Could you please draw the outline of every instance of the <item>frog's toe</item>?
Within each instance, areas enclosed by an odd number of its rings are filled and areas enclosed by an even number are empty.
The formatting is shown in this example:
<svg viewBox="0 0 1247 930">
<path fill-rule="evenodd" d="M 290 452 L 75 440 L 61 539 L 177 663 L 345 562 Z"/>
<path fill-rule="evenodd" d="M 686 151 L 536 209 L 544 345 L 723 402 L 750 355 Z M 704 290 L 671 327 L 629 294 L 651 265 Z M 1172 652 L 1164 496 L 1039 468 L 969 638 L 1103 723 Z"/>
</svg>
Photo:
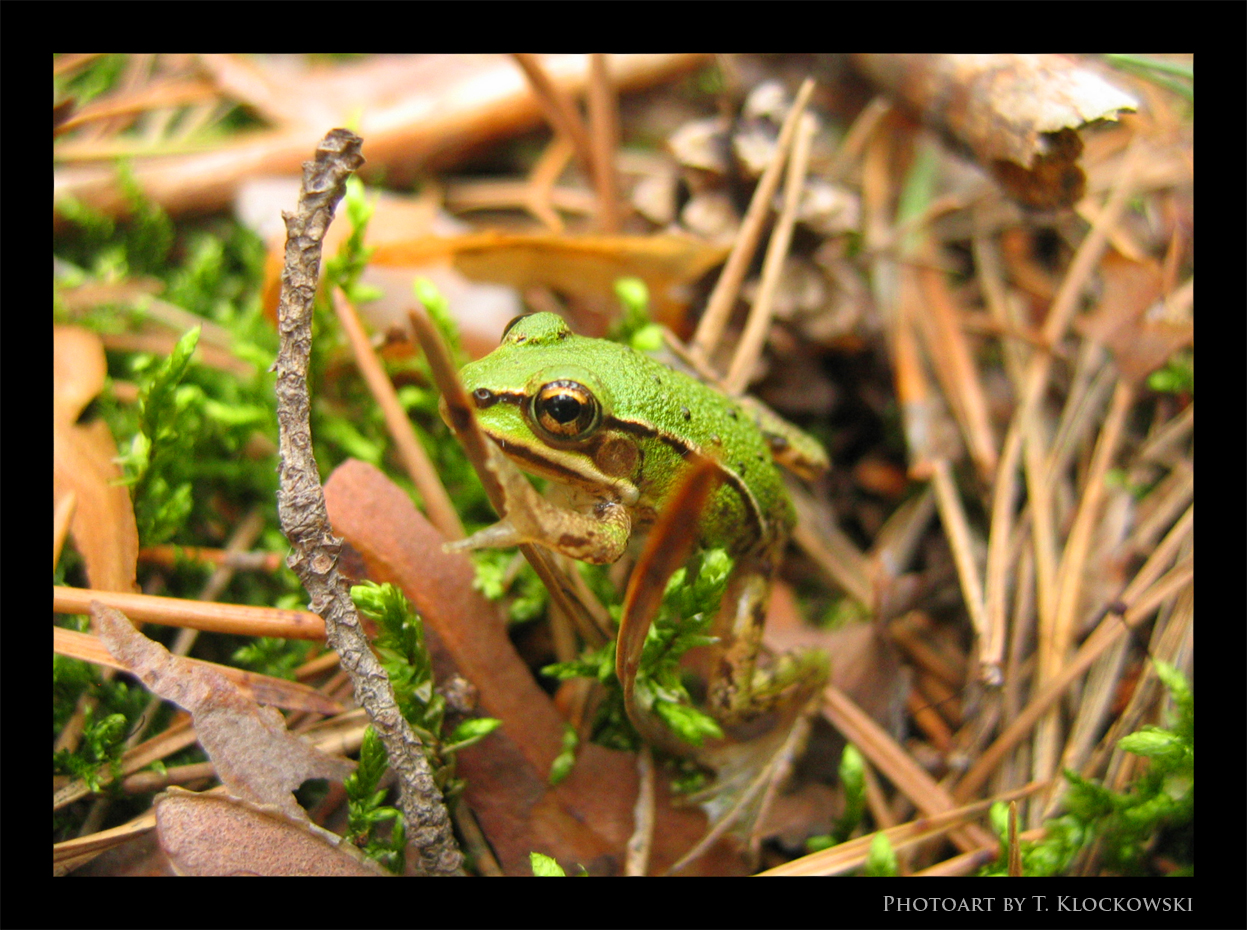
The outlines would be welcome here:
<svg viewBox="0 0 1247 930">
<path fill-rule="evenodd" d="M 447 552 L 460 552 L 486 548 L 507 548 L 516 546 L 527 541 L 508 520 L 503 520 L 482 529 L 463 539 L 448 542 L 443 545 L 443 550 Z"/>
</svg>

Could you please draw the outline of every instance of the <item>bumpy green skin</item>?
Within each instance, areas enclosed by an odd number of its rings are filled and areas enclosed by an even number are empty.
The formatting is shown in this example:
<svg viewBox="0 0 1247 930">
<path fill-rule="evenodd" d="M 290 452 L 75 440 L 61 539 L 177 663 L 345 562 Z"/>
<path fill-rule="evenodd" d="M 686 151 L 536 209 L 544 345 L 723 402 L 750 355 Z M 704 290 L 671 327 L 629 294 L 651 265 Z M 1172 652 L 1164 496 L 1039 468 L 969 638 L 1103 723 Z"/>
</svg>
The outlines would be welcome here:
<svg viewBox="0 0 1247 930">
<path fill-rule="evenodd" d="M 724 547 L 734 555 L 761 555 L 767 563 L 787 537 L 794 522 L 794 512 L 765 438 L 748 412 L 732 399 L 652 358 L 618 343 L 575 335 L 556 314 L 538 313 L 515 321 L 497 350 L 462 369 L 461 378 L 469 394 L 475 392 L 480 426 L 522 468 L 581 488 L 592 495 L 624 501 L 632 512 L 634 528 L 651 522 L 679 483 L 688 454 L 701 454 L 720 464 L 723 477 L 697 527 L 701 545 Z M 602 407 L 602 421 L 590 434 L 573 441 L 553 440 L 532 425 L 532 397 L 544 384 L 561 379 L 578 382 L 591 391 Z M 605 463 L 613 482 L 607 485 L 573 473 L 577 463 Z M 629 486 L 635 488 L 636 501 L 628 500 Z"/>
</svg>

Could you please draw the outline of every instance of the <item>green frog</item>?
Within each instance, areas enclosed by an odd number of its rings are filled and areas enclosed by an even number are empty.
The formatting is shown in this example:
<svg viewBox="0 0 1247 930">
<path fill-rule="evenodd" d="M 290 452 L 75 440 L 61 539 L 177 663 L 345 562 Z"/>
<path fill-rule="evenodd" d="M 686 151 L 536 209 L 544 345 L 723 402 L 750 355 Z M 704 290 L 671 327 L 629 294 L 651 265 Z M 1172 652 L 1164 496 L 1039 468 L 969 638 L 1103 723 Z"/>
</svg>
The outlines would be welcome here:
<svg viewBox="0 0 1247 930">
<path fill-rule="evenodd" d="M 730 739 L 747 740 L 758 728 L 758 719 L 784 706 L 807 703 L 825 679 L 825 660 L 811 656 L 786 657 L 768 669 L 757 667 L 770 584 L 795 521 L 794 510 L 776 464 L 777 460 L 807 476 L 827 467 L 826 455 L 815 441 L 761 406 L 753 407 L 623 344 L 577 335 L 555 314 L 544 312 L 516 318 L 506 328 L 500 346 L 484 358 L 464 366 L 460 374 L 482 432 L 520 469 L 549 480 L 546 498 L 507 507 L 503 520 L 447 547 L 462 550 L 533 543 L 582 561 L 599 564 L 617 561 L 677 493 L 693 462 L 711 463 L 715 483 L 693 527 L 697 546 L 724 548 L 736 562 L 715 630 L 720 641 L 707 678 L 707 708 Z M 628 714 L 647 739 L 660 731 L 631 704 Z M 669 740 L 658 740 L 666 749 L 680 749 Z"/>
</svg>

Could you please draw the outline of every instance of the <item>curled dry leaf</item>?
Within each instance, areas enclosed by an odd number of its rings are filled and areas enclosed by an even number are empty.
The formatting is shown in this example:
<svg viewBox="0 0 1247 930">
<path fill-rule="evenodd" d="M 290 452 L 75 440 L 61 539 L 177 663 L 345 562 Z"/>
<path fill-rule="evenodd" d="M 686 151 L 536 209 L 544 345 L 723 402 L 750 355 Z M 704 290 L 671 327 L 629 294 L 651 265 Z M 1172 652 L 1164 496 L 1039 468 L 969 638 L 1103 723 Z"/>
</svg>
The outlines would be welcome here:
<svg viewBox="0 0 1247 930">
<path fill-rule="evenodd" d="M 1074 60 L 1061 55 L 1011 54 L 861 54 L 853 57 L 858 67 L 887 91 L 919 114 L 924 122 L 971 151 L 1017 201 L 1040 210 L 1068 206 L 1082 198 L 1086 178 L 1076 162 L 1084 147 L 1076 129 L 1098 120 L 1115 120 L 1119 111 L 1136 109 L 1138 102 Z"/>
<path fill-rule="evenodd" d="M 341 703 L 328 697 L 320 691 L 302 683 L 246 671 L 228 666 L 192 659 L 186 659 L 192 664 L 209 669 L 227 678 L 240 689 L 245 696 L 260 703 L 286 709 L 331 716 L 346 711 Z M 59 627 L 53 627 L 53 644 L 55 653 L 127 672 L 127 667 L 113 658 L 98 637 Z"/>
<path fill-rule="evenodd" d="M 1161 268 L 1153 261 L 1136 262 L 1114 253 L 1108 253 L 1100 266 L 1103 283 L 1102 297 L 1093 312 L 1075 321 L 1075 328 L 1087 338 L 1099 342 L 1109 349 L 1123 375 L 1131 382 L 1141 381 L 1167 361 L 1175 352 L 1193 343 L 1193 324 L 1188 320 L 1152 318 L 1148 312 L 1158 308 L 1162 292 Z"/>
<path fill-rule="evenodd" d="M 378 244 L 371 261 L 382 267 L 422 266 L 429 263 L 447 262 L 469 279 L 507 285 L 521 290 L 540 285 L 587 300 L 612 293 L 613 283 L 620 277 L 638 277 L 646 282 L 658 316 L 684 304 L 679 298 L 680 288 L 695 281 L 726 258 L 727 248 L 678 235 L 628 236 L 567 236 L 538 233 L 485 232 L 451 238 L 431 237 Z"/>
<path fill-rule="evenodd" d="M 104 386 L 106 367 L 103 345 L 96 334 L 76 327 L 54 326 L 54 393 L 53 416 L 54 460 L 54 504 L 72 492 L 77 500 L 71 531 L 92 587 L 100 590 L 134 592 L 139 539 L 128 489 L 120 483 L 122 476 L 115 460 L 118 451 L 113 436 L 103 421 L 81 424 L 77 418 Z"/>
<path fill-rule="evenodd" d="M 211 876 L 233 875 L 332 876 L 373 876 L 385 873 L 340 838 L 304 820 L 292 819 L 281 811 L 224 796 L 196 793 L 174 788 L 156 798 L 155 815 L 161 845 L 175 871 L 182 875 Z"/>
<path fill-rule="evenodd" d="M 308 819 L 290 793 L 308 778 L 342 779 L 355 767 L 353 762 L 332 758 L 318 751 L 287 730 L 282 717 L 275 709 L 257 706 L 220 674 L 169 653 L 164 647 L 140 634 L 121 612 L 93 600 L 90 608 L 96 631 L 112 655 L 122 663 L 154 693 L 190 711 L 199 741 L 214 763 L 219 777 L 233 795 L 248 801 L 271 806 L 296 819 Z"/>
</svg>

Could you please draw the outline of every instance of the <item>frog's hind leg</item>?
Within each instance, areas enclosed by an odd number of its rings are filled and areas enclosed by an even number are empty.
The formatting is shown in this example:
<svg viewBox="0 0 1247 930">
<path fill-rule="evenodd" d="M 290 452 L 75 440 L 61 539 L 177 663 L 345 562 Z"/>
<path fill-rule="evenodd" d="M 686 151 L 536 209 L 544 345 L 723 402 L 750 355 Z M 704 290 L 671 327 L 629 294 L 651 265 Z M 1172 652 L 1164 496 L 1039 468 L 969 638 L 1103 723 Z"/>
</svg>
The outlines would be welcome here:
<svg viewBox="0 0 1247 930">
<path fill-rule="evenodd" d="M 738 563 L 729 582 L 713 629 L 717 639 L 710 667 L 707 701 L 714 717 L 729 722 L 751 704 L 754 673 L 763 630 L 770 580 Z"/>
</svg>

